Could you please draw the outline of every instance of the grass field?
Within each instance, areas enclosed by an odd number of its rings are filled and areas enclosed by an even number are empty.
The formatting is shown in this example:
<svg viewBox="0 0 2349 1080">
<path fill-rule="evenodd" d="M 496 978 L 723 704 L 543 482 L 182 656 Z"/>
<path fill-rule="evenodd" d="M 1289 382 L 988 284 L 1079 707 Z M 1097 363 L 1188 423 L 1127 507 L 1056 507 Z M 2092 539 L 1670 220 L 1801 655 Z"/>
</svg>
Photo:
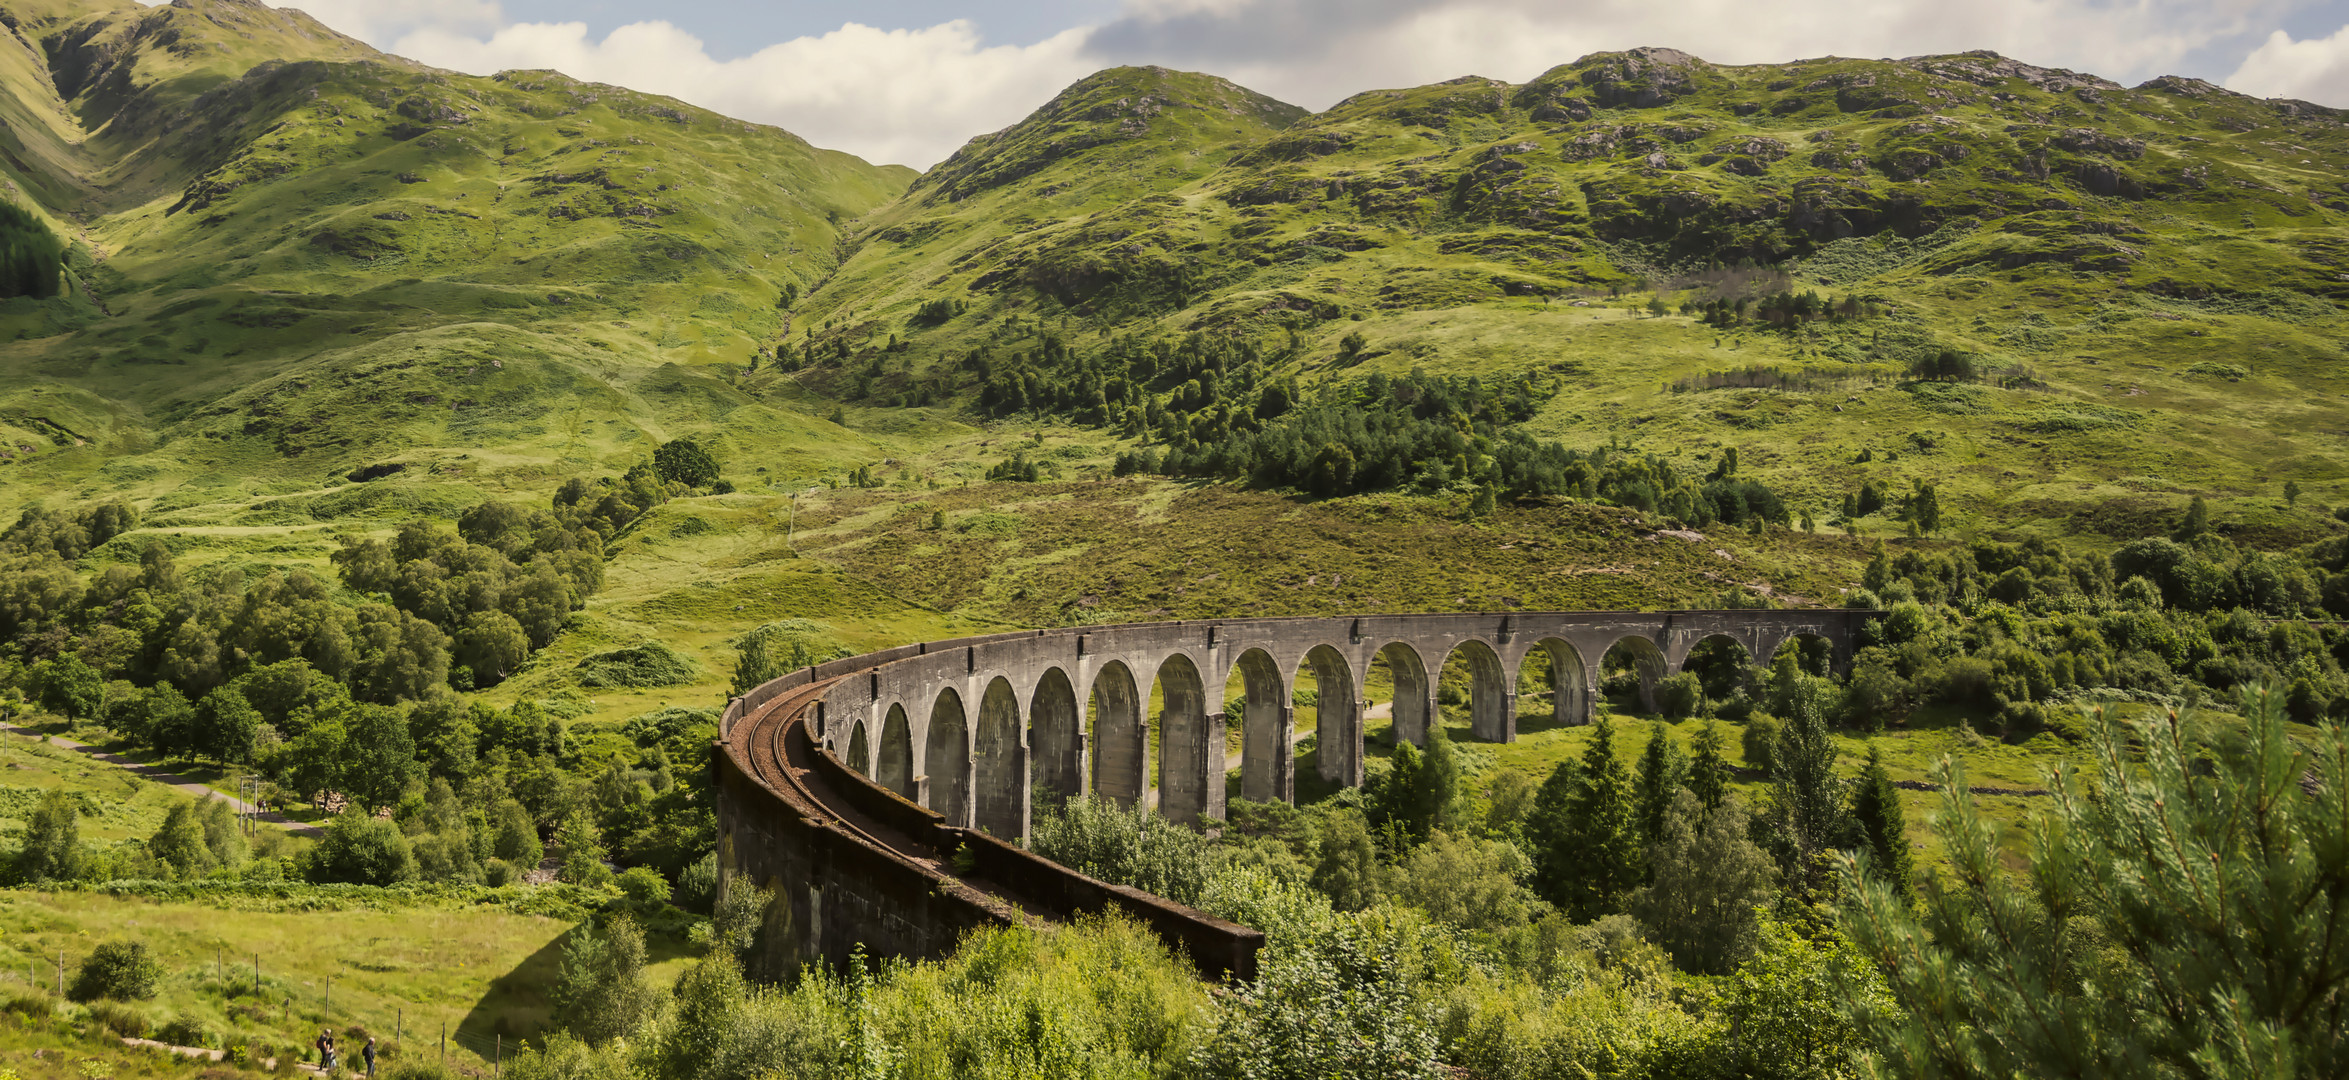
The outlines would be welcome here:
<svg viewBox="0 0 2349 1080">
<path fill-rule="evenodd" d="M 69 985 L 81 957 L 102 940 L 139 939 L 167 972 L 156 999 L 132 1004 L 158 1027 L 185 1015 L 215 1035 L 213 1046 L 239 1042 L 291 1047 L 308 1043 L 322 1027 L 363 1029 L 389 1043 L 404 1030 L 406 1053 L 436 1052 L 444 1023 L 457 1050 L 540 1034 L 553 1015 L 548 993 L 556 979 L 562 936 L 575 924 L 570 920 L 450 902 L 402 901 L 395 896 L 341 901 L 294 898 L 278 902 L 224 897 L 216 902 L 161 901 L 88 893 L 0 892 L 0 987 L 53 994 L 60 955 Z M 653 934 L 648 979 L 666 986 L 693 955 L 681 940 Z"/>
</svg>

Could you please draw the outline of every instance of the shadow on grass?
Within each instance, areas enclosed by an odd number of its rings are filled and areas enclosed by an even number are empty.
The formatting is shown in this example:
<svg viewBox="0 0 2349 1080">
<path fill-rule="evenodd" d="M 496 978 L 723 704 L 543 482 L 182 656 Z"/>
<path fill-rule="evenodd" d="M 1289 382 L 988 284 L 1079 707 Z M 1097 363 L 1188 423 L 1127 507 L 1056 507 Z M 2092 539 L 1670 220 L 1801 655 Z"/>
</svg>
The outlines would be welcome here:
<svg viewBox="0 0 2349 1080">
<path fill-rule="evenodd" d="M 456 1026 L 470 1037 L 502 1038 L 509 1052 L 525 1040 L 542 1046 L 545 1036 L 557 1029 L 554 995 L 560 981 L 563 950 L 579 927 L 556 937 L 492 980 L 485 991 Z M 647 968 L 680 959 L 699 959 L 703 953 L 679 935 L 647 931 L 645 938 Z"/>
</svg>

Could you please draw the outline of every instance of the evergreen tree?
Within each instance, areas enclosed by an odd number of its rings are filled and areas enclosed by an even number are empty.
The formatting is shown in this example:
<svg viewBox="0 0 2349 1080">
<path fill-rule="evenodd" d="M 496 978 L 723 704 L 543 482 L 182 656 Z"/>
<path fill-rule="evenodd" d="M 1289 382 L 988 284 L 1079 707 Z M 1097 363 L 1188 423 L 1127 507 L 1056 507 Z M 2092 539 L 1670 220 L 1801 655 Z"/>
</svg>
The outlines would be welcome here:
<svg viewBox="0 0 2349 1080">
<path fill-rule="evenodd" d="M 1685 754 L 1670 736 L 1670 729 L 1660 721 L 1651 722 L 1651 734 L 1643 755 L 1638 783 L 1638 801 L 1642 843 L 1652 845 L 1660 840 L 1675 797 L 1687 778 L 1689 767 Z"/>
<path fill-rule="evenodd" d="M 1695 751 L 1690 765 L 1687 786 L 1694 793 L 1705 812 L 1710 813 L 1721 806 L 1727 790 L 1729 768 L 1723 753 L 1724 739 L 1717 722 L 1708 718 L 1693 739 Z"/>
<path fill-rule="evenodd" d="M 1762 831 L 1791 888 L 1805 892 L 1823 884 L 1818 855 L 1849 842 L 1845 781 L 1834 773 L 1838 753 L 1826 721 L 1835 697 L 1831 683 L 1796 671 L 1788 681 L 1783 722 L 1771 752 L 1771 777 Z"/>
<path fill-rule="evenodd" d="M 1616 911 L 1624 897 L 1640 885 L 1644 870 L 1634 785 L 1626 765 L 1613 751 L 1611 722 L 1603 713 L 1592 730 L 1591 741 L 1580 761 L 1562 763 L 1542 787 L 1528 831 L 1535 845 L 1536 879 L 1544 898 L 1566 909 L 1579 922 Z"/>
<path fill-rule="evenodd" d="M 1925 880 L 1921 902 L 1847 865 L 1839 924 L 1864 956 L 1899 960 L 1884 967 L 1897 1008 L 1874 1011 L 1885 1074 L 1933 1080 L 1996 1076 L 2334 1077 L 2349 1073 L 2349 861 L 2349 738 L 2335 725 L 2300 734 L 2289 731 L 2282 689 L 2251 688 L 2237 702 L 2244 722 L 2204 727 L 2189 710 L 2132 718 L 2102 707 L 2089 712 L 2091 766 L 2063 766 L 2053 775 L 2050 819 L 2036 827 L 2021 881 L 1954 762 L 1937 769 L 1944 810 L 1935 823 L 1953 872 Z"/>
<path fill-rule="evenodd" d="M 1870 742 L 1866 767 L 1853 788 L 1851 817 L 1871 858 L 1870 869 L 1897 888 L 1906 891 L 1911 880 L 1913 862 L 1910 847 L 1905 835 L 1905 821 L 1899 795 L 1883 765 L 1880 746 Z"/>
</svg>

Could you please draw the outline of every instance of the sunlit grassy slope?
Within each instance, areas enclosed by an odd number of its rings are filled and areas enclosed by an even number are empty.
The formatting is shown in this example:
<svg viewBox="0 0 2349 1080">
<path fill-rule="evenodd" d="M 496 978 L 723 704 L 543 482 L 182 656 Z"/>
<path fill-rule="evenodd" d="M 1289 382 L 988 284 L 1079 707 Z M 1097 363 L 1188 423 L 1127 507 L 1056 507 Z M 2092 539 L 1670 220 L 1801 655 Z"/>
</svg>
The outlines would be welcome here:
<svg viewBox="0 0 2349 1080">
<path fill-rule="evenodd" d="M 1584 57 L 1520 86 L 1479 78 L 1359 95 L 1314 115 L 1211 76 L 1132 67 L 1103 71 L 918 178 L 669 100 L 538 71 L 479 78 L 422 68 L 249 0 L 0 0 L 19 49 L 0 49 L 0 180 L 74 241 L 63 298 L 0 302 L 0 512 L 126 494 L 147 521 L 92 556 L 119 560 L 159 537 L 189 565 L 321 566 L 339 539 L 495 499 L 540 503 L 564 477 L 619 472 L 671 437 L 703 438 L 741 491 L 668 503 L 612 543 L 608 588 L 492 700 L 559 700 L 586 734 L 655 707 L 720 703 L 739 633 L 775 621 L 821 647 L 853 650 L 1014 625 L 1252 613 L 1689 605 L 1734 588 L 1832 604 L 1894 521 L 1872 516 L 1847 535 L 1671 535 L 1625 511 L 1583 504 L 1509 506 L 1471 523 L 1464 494 L 1310 499 L 1108 476 L 1118 433 L 978 413 L 971 350 L 1028 363 L 1050 337 L 1084 355 L 1116 335 L 1246 337 L 1309 391 L 1417 369 L 1491 379 L 1535 371 L 1562 383 L 1529 429 L 1580 448 L 1620 442 L 1703 471 L 1723 452 L 1821 519 L 1858 485 L 1939 484 L 1952 538 L 2045 534 L 2096 547 L 2163 530 L 2197 493 L 2235 538 L 2278 548 L 2329 534 L 2349 476 L 2343 115 L 2170 78 L 2134 88 L 1985 55 L 1723 67 L 1662 49 Z M 1868 316 L 1783 330 L 1715 330 L 1678 307 L 1782 288 L 1864 300 Z M 654 638 L 695 660 L 695 682 L 639 691 L 585 686 L 580 660 Z M 1946 348 L 1975 354 L 1997 377 L 1964 386 L 1909 382 L 1904 364 Z M 1582 736 L 1559 728 L 1490 754 L 1528 770 L 1573 752 Z M 777 344 L 849 355 L 802 371 L 742 370 Z M 986 467 L 1022 450 L 1048 467 L 1045 484 L 986 484 Z M 935 326 L 914 317 L 936 300 L 964 305 Z M 404 467 L 369 483 L 348 478 L 368 464 Z M 861 466 L 880 487 L 831 488 Z"/>
<path fill-rule="evenodd" d="M 1985 54 L 1724 67 L 1663 49 L 1589 56 L 1520 86 L 1475 77 L 1415 89 L 1367 92 L 1303 119 L 1259 107 L 1210 77 L 1124 68 L 1080 83 L 1018 127 L 978 140 L 863 224 L 854 257 L 808 304 L 801 331 L 859 344 L 851 361 L 802 378 L 882 403 L 926 387 L 972 388 L 978 376 L 951 363 L 984 344 L 1000 368 L 1050 333 L 1084 352 L 1113 334 L 1250 336 L 1310 386 L 1373 373 L 1562 374 L 1568 384 L 1532 428 L 1584 448 L 1617 439 L 1698 462 L 1735 445 L 1747 469 L 1821 511 L 1861 483 L 1937 482 L 1961 529 L 2135 536 L 2200 492 L 2255 538 L 2281 543 L 2322 535 L 2322 513 L 2286 513 L 2276 495 L 2288 479 L 2327 504 L 2349 499 L 2342 341 L 2344 136 L 2340 114 L 2303 103 L 2255 100 L 2189 79 L 2159 79 L 2134 89 Z M 1680 304 L 1785 289 L 1867 300 L 1875 316 L 1784 331 L 1721 332 L 1677 313 Z M 1998 377 L 1965 387 L 1907 384 L 1906 361 L 1944 349 L 1972 353 Z M 970 310 L 934 329 L 914 322 L 921 303 L 960 299 Z M 1745 387 L 1698 389 L 1702 375 L 1771 368 Z M 894 334 L 904 350 L 880 357 L 870 345 Z M 1365 339 L 1359 355 L 1340 356 L 1346 334 Z"/>
<path fill-rule="evenodd" d="M 794 136 L 646 95 L 535 71 L 476 78 L 423 68 L 336 36 L 304 16 L 238 0 L 187 0 L 165 7 L 10 0 L 0 8 L 29 44 L 0 64 L 12 146 L 4 164 L 19 199 L 33 201 L 75 239 L 65 298 L 0 304 L 0 402 L 0 504 L 113 491 L 181 498 L 300 492 L 379 459 L 436 467 L 448 459 L 565 474 L 643 455 L 650 441 L 719 424 L 742 439 L 858 458 L 867 448 L 780 394 L 756 401 L 731 387 L 728 375 L 790 319 L 780 302 L 829 270 L 840 225 L 890 198 L 912 175 L 809 146 Z"/>
</svg>

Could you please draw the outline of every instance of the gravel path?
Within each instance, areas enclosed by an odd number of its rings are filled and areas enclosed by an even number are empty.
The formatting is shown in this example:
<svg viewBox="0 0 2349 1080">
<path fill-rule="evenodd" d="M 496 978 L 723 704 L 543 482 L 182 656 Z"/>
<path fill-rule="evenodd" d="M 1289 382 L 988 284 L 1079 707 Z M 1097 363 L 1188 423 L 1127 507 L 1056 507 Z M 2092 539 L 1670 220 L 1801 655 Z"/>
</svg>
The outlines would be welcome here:
<svg viewBox="0 0 2349 1080">
<path fill-rule="evenodd" d="M 198 797 L 224 800 L 239 814 L 253 815 L 257 808 L 243 801 L 155 766 L 141 763 L 81 742 L 59 736 L 46 736 L 47 744 L 80 753 L 98 761 L 116 766 L 148 780 L 169 786 Z M 277 825 L 296 835 L 322 837 L 325 830 L 318 826 L 295 821 L 271 810 L 255 815 L 260 820 Z M 41 739 L 42 733 L 10 724 L 0 724 L 0 731 Z"/>
</svg>

